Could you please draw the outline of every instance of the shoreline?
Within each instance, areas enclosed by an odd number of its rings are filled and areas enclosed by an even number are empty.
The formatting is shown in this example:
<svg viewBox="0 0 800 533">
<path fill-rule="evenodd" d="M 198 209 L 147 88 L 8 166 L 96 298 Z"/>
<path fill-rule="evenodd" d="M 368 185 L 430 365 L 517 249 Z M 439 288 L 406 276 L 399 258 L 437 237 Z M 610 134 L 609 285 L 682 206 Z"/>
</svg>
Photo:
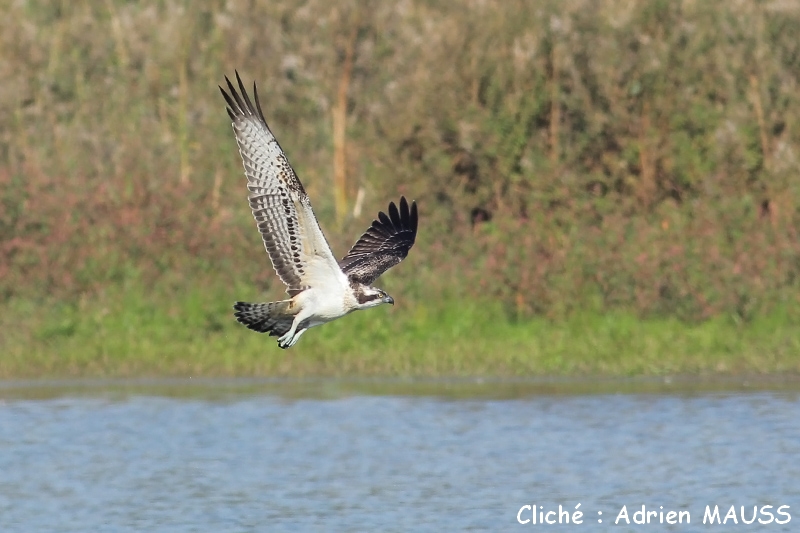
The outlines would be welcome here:
<svg viewBox="0 0 800 533">
<path fill-rule="evenodd" d="M 429 397 L 445 399 L 474 398 L 505 400 L 539 396 L 654 395 L 732 394 L 772 392 L 800 393 L 800 374 L 783 375 L 768 374 L 764 375 L 733 376 L 727 375 L 636 377 L 589 377 L 479 378 L 258 378 L 247 377 L 199 378 L 85 378 L 63 379 L 0 379 L 0 400 L 29 400 L 62 397 L 122 397 L 135 395 L 186 398 L 194 397 L 231 398 L 266 395 L 290 399 L 338 399 L 356 396 L 394 396 Z"/>
</svg>

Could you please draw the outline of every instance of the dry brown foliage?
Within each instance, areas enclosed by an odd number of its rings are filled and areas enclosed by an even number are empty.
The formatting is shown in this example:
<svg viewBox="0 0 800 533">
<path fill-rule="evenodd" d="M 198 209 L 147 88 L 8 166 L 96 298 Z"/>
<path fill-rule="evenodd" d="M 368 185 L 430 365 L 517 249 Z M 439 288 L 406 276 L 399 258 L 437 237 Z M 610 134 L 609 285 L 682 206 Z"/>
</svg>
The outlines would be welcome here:
<svg viewBox="0 0 800 533">
<path fill-rule="evenodd" d="M 344 219 L 341 233 L 328 235 L 341 254 L 378 209 L 403 193 L 420 201 L 422 235 L 406 266 L 391 274 L 388 283 L 403 283 L 417 298 L 471 295 L 501 297 L 515 316 L 541 313 L 556 316 L 589 306 L 701 318 L 728 311 L 742 317 L 797 299 L 800 252 L 797 235 L 800 44 L 800 7 L 793 2 L 567 0 L 528 2 L 471 1 L 325 2 L 319 0 L 107 2 L 5 2 L 0 25 L 0 285 L 1 296 L 54 294 L 63 299 L 131 278 L 175 288 L 210 273 L 229 284 L 234 278 L 266 288 L 275 285 L 247 211 L 239 161 L 217 86 L 236 69 L 259 86 L 265 112 L 310 194 L 324 226 L 334 229 L 332 124 L 344 69 L 348 69 L 345 172 L 338 175 L 350 210 L 361 188 L 364 192 L 363 214 Z"/>
</svg>

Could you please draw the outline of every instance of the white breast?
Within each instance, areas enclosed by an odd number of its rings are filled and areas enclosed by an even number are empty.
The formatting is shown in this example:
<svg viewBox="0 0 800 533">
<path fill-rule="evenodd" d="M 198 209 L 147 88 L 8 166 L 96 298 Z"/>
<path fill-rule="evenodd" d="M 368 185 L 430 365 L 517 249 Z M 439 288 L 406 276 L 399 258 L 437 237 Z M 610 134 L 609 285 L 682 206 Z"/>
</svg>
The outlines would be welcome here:
<svg viewBox="0 0 800 533">
<path fill-rule="evenodd" d="M 331 283 L 329 278 L 326 283 L 317 284 L 297 295 L 293 300 L 301 309 L 310 313 L 310 322 L 314 325 L 325 323 L 345 315 L 354 309 L 355 300 L 346 278 L 343 274 L 337 283 Z"/>
</svg>

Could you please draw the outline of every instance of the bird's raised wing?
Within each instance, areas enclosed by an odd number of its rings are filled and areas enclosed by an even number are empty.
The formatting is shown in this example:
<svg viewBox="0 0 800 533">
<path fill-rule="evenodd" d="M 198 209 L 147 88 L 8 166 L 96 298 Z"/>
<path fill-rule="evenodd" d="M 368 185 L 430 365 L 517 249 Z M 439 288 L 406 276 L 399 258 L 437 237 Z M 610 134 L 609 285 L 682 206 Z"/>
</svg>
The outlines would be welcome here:
<svg viewBox="0 0 800 533">
<path fill-rule="evenodd" d="M 283 151 L 268 126 L 261 109 L 255 84 L 253 88 L 255 104 L 251 101 L 237 72 L 238 92 L 226 76 L 227 87 L 230 93 L 219 87 L 228 105 L 227 111 L 231 119 L 248 183 L 250 206 L 273 266 L 280 278 L 287 286 L 287 293 L 293 296 L 314 285 L 330 283 L 334 279 L 343 279 L 342 273 L 320 228 L 307 195 Z"/>
<path fill-rule="evenodd" d="M 389 205 L 388 216 L 384 212 L 379 212 L 378 217 L 339 263 L 340 267 L 350 280 L 366 284 L 370 284 L 384 272 L 404 259 L 415 241 L 417 231 L 418 219 L 417 207 L 415 202 L 411 202 L 410 209 L 405 197 L 401 197 L 399 208 L 392 201 Z"/>
</svg>

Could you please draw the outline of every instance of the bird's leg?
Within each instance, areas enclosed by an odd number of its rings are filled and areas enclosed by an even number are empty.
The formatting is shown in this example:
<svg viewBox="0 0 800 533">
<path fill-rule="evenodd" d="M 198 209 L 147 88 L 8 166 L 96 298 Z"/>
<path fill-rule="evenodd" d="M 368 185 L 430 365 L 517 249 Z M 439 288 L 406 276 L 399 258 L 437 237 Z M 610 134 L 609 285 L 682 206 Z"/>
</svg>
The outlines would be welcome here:
<svg viewBox="0 0 800 533">
<path fill-rule="evenodd" d="M 299 340 L 302 335 L 307 331 L 308 331 L 308 328 L 304 328 L 297 331 L 294 337 L 290 340 L 288 345 L 287 348 L 295 345 Z"/>
<path fill-rule="evenodd" d="M 294 339 L 298 326 L 311 314 L 304 311 L 301 311 L 294 319 L 291 327 L 285 334 L 278 338 L 278 345 L 282 348 L 287 348 L 293 345 L 297 341 Z M 299 339 L 299 335 L 306 330 L 302 330 L 297 336 Z"/>
</svg>

